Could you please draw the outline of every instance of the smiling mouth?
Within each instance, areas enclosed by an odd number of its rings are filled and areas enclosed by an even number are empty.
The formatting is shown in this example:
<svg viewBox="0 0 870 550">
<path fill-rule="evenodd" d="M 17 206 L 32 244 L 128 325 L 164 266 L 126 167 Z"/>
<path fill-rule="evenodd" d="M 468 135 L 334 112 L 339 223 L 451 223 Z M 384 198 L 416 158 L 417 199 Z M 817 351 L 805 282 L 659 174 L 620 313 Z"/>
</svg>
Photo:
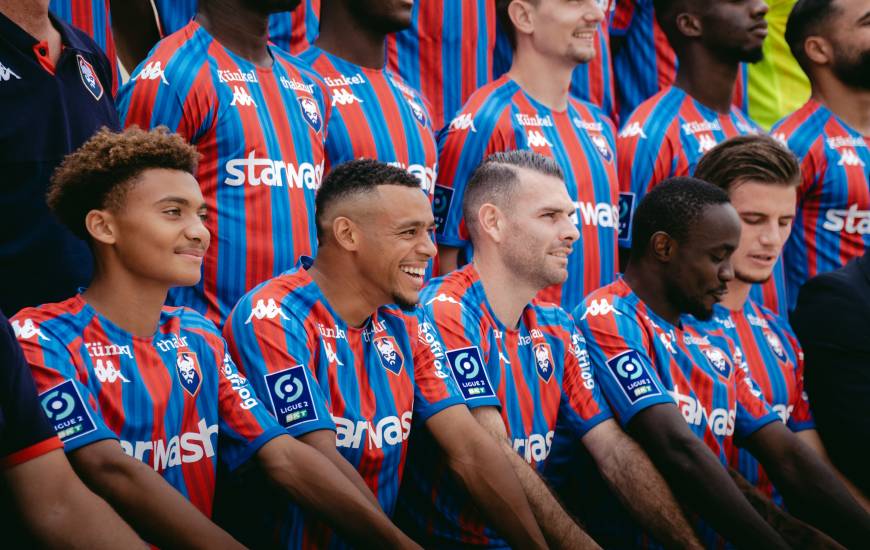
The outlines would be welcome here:
<svg viewBox="0 0 870 550">
<path fill-rule="evenodd" d="M 187 248 L 189 249 L 184 249 L 176 251 L 176 254 L 202 260 L 205 254 L 205 250 L 200 248 Z"/>
<path fill-rule="evenodd" d="M 422 284 L 425 275 L 426 267 L 400 266 L 401 271 L 421 284 Z"/>
</svg>

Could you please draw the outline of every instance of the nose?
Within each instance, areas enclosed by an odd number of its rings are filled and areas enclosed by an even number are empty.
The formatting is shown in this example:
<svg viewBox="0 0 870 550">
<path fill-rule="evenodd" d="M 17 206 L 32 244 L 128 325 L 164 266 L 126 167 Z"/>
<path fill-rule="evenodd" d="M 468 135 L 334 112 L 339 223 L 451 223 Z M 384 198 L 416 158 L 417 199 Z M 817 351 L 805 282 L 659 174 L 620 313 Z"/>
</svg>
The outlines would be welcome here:
<svg viewBox="0 0 870 550">
<path fill-rule="evenodd" d="M 766 247 L 774 247 L 781 248 L 783 243 L 783 237 L 777 220 L 773 220 L 765 225 L 763 232 L 760 234 L 759 239 L 762 245 Z"/>
<path fill-rule="evenodd" d="M 596 24 L 600 23 L 605 19 L 604 8 L 599 0 L 589 0 L 591 4 L 592 9 L 585 14 L 585 19 L 587 22 Z"/>
<path fill-rule="evenodd" d="M 428 258 L 433 258 L 437 253 L 437 249 L 434 243 L 432 236 L 432 231 L 426 231 L 422 233 L 422 237 L 417 247 L 417 251 L 422 254 L 424 254 Z"/>
<path fill-rule="evenodd" d="M 752 13 L 753 17 L 760 18 L 758 17 L 763 17 L 768 13 L 769 9 L 768 4 L 763 0 L 755 0 L 751 5 Z"/>
<path fill-rule="evenodd" d="M 193 221 L 186 228 L 185 234 L 188 239 L 201 243 L 204 248 L 207 249 L 210 243 L 210 233 L 203 221 L 197 214 Z"/>
<path fill-rule="evenodd" d="M 580 237 L 580 233 L 570 216 L 566 216 L 561 220 L 560 235 L 561 240 L 566 240 L 572 243 L 577 241 Z"/>
<path fill-rule="evenodd" d="M 734 279 L 734 271 L 731 259 L 729 258 L 724 261 L 720 267 L 718 274 L 719 280 L 723 283 L 728 283 Z"/>
</svg>

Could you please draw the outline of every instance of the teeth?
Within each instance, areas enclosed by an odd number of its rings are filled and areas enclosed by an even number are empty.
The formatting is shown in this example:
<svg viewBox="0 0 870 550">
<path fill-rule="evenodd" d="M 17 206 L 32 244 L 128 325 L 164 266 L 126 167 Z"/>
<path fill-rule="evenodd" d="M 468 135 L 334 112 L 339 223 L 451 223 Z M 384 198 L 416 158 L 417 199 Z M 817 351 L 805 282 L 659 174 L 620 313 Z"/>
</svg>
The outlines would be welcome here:
<svg viewBox="0 0 870 550">
<path fill-rule="evenodd" d="M 411 275 L 421 277 L 425 276 L 425 268 L 418 268 L 407 266 L 401 266 L 400 269 L 404 272 Z"/>
</svg>

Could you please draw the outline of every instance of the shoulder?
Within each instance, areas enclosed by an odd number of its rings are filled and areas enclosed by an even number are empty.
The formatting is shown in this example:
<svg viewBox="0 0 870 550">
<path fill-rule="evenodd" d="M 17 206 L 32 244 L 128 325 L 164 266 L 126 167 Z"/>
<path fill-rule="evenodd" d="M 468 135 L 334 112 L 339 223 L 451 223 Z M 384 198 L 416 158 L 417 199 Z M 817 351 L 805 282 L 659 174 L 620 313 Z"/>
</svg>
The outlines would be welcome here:
<svg viewBox="0 0 870 550">
<path fill-rule="evenodd" d="M 830 118 L 830 114 L 817 103 L 810 101 L 796 111 L 785 117 L 775 124 L 770 134 L 784 144 L 799 157 L 804 157 L 816 144 L 821 143 L 825 126 Z"/>
</svg>

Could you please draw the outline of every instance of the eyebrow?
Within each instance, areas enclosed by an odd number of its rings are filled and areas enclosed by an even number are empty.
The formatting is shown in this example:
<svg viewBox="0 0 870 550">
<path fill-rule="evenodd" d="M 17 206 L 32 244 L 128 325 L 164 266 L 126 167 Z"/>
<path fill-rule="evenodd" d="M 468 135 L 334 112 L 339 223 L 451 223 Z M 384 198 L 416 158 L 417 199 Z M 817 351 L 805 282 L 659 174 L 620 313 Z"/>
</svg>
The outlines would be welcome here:
<svg viewBox="0 0 870 550">
<path fill-rule="evenodd" d="M 189 200 L 182 197 L 171 196 L 167 196 L 158 200 L 153 204 L 169 203 L 173 203 L 177 204 L 181 206 L 188 206 L 191 204 Z M 197 209 L 200 210 L 208 207 L 205 202 L 202 202 Z"/>
</svg>

